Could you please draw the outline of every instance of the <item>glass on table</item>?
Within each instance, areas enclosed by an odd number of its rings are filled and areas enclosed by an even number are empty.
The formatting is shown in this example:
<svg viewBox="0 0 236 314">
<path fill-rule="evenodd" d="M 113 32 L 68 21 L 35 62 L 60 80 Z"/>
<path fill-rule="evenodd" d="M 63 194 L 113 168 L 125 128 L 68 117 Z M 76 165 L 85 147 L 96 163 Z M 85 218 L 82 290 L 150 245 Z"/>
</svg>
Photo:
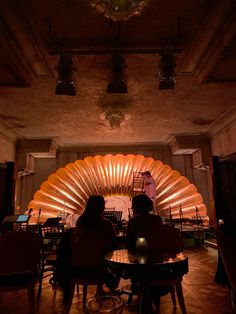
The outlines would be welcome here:
<svg viewBox="0 0 236 314">
<path fill-rule="evenodd" d="M 147 250 L 148 246 L 147 244 L 147 240 L 143 237 L 138 237 L 136 241 L 136 250 L 138 251 L 142 251 L 142 252 Z"/>
</svg>

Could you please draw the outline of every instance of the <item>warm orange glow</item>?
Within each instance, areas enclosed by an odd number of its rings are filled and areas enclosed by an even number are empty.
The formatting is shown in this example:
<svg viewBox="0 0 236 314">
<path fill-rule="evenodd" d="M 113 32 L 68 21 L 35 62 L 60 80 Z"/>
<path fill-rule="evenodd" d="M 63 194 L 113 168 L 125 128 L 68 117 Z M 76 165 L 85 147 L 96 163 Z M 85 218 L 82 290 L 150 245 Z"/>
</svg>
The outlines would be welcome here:
<svg viewBox="0 0 236 314">
<path fill-rule="evenodd" d="M 102 156 L 88 157 L 83 160 L 78 160 L 73 163 L 69 163 L 63 168 L 59 169 L 48 177 L 48 180 L 43 182 L 39 190 L 35 193 L 34 198 L 29 204 L 28 208 L 33 208 L 36 213 L 40 207 L 42 210 L 42 217 L 55 216 L 59 213 L 70 213 L 68 214 L 82 213 L 86 204 L 88 197 L 93 194 L 100 194 L 107 198 L 113 195 L 127 196 L 131 198 L 138 193 L 133 191 L 133 172 L 142 172 L 148 170 L 150 171 L 157 185 L 157 192 L 156 207 L 159 212 L 167 215 L 171 209 L 173 218 L 179 217 L 179 210 L 181 206 L 184 217 L 195 217 L 196 213 L 196 205 L 202 218 L 207 218 L 206 211 L 206 207 L 203 203 L 202 197 L 197 191 L 196 187 L 185 177 L 180 175 L 178 171 L 174 170 L 168 165 L 164 164 L 160 161 L 145 157 L 141 155 L 109 155 Z"/>
</svg>

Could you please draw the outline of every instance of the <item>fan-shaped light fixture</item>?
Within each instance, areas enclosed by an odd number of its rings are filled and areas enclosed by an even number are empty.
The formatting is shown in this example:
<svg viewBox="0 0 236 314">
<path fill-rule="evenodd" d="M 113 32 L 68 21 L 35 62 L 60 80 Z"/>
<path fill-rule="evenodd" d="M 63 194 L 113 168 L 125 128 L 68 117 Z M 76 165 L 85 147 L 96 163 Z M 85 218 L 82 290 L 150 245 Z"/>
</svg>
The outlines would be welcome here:
<svg viewBox="0 0 236 314">
<path fill-rule="evenodd" d="M 29 203 L 28 208 L 33 208 L 33 215 L 42 209 L 41 219 L 51 216 L 55 216 L 59 213 L 67 213 L 71 214 L 82 213 L 85 207 L 88 197 L 93 194 L 102 194 L 105 198 L 119 195 L 131 198 L 138 193 L 134 191 L 133 184 L 133 172 L 139 172 L 150 171 L 156 183 L 157 191 L 156 208 L 160 213 L 169 214 L 170 209 L 173 218 L 179 218 L 180 207 L 184 217 L 195 217 L 196 213 L 196 205 L 200 214 L 203 219 L 207 219 L 206 207 L 201 196 L 194 185 L 190 183 L 188 179 L 167 165 L 158 160 L 147 158 L 141 155 L 119 155 L 110 155 L 90 157 L 67 164 L 64 168 L 59 169 L 48 177 L 48 180 L 43 182 L 40 188 L 35 194 L 33 200 Z"/>
<path fill-rule="evenodd" d="M 103 14 L 106 18 L 116 21 L 126 20 L 133 16 L 135 16 L 141 14 L 146 5 L 148 4 L 149 0 L 90 0 L 90 2 L 91 6 L 95 8 L 99 13 Z"/>
</svg>

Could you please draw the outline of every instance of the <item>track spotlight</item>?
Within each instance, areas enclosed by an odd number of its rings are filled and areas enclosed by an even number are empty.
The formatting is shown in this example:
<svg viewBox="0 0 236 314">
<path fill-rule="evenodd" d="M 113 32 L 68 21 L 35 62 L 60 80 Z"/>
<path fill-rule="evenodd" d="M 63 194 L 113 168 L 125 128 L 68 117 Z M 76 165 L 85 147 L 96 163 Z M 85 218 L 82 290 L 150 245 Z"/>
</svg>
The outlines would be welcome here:
<svg viewBox="0 0 236 314">
<path fill-rule="evenodd" d="M 175 87 L 175 70 L 174 70 L 176 65 L 174 57 L 168 50 L 169 49 L 164 49 L 164 50 L 161 56 L 159 68 L 159 90 L 168 89 L 174 89 Z"/>
<path fill-rule="evenodd" d="M 125 66 L 124 57 L 118 52 L 114 52 L 111 59 L 112 75 L 112 81 L 110 82 L 109 83 L 107 87 L 107 93 L 119 93 L 124 94 L 128 92 L 127 87 L 124 76 L 124 70 Z"/>
<path fill-rule="evenodd" d="M 73 78 L 73 72 L 74 68 L 73 64 L 72 57 L 67 55 L 62 55 L 59 60 L 58 69 L 58 74 L 59 72 L 55 93 L 58 95 L 68 95 L 72 96 L 76 95 L 75 86 L 75 84 Z"/>
</svg>

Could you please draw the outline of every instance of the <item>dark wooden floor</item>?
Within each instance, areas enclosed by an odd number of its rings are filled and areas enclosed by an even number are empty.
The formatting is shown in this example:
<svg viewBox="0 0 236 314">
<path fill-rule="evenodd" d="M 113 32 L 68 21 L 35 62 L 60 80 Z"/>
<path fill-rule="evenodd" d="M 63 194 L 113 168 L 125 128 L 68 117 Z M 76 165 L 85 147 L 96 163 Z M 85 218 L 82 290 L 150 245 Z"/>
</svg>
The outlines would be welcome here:
<svg viewBox="0 0 236 314">
<path fill-rule="evenodd" d="M 230 304 L 229 292 L 227 287 L 217 284 L 213 281 L 217 264 L 217 250 L 210 248 L 201 248 L 188 249 L 184 251 L 189 257 L 189 273 L 184 277 L 183 284 L 184 295 L 188 314 L 228 314 L 233 313 Z M 59 288 L 54 291 L 48 282 L 48 278 L 44 279 L 42 294 L 39 303 L 36 304 L 35 314 L 63 314 L 62 297 L 62 292 Z M 27 300 L 26 291 L 23 290 L 19 292 L 9 292 L 0 295 L 0 314 L 27 314 Z M 171 300 L 170 295 L 166 295 L 161 298 L 161 303 L 160 308 L 155 310 L 154 313 L 166 314 L 177 313 L 181 313 L 179 306 L 174 311 Z M 84 313 L 82 306 L 82 294 L 79 299 L 75 294 L 70 314 Z M 134 298 L 132 306 L 126 305 L 127 296 L 122 296 L 124 303 L 124 309 L 123 314 L 138 313 L 138 308 L 137 299 Z M 95 291 L 95 287 L 89 287 L 88 293 L 88 297 L 94 296 Z M 120 286 L 128 285 L 128 281 L 121 280 Z"/>
</svg>

